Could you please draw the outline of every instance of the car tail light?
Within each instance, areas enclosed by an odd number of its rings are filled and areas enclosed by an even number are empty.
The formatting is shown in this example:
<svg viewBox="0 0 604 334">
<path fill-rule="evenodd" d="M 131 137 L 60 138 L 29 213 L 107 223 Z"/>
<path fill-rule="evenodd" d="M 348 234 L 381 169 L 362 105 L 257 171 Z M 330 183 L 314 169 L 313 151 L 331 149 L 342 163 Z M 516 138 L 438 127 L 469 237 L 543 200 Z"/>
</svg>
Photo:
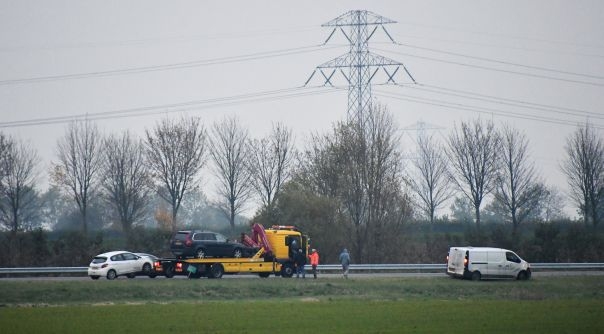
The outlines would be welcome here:
<svg viewBox="0 0 604 334">
<path fill-rule="evenodd" d="M 182 270 L 182 266 L 183 266 L 181 262 L 178 262 L 176 265 L 176 269 L 178 270 Z"/>
<path fill-rule="evenodd" d="M 161 262 L 159 261 L 155 261 L 154 264 L 154 268 L 160 268 L 161 266 Z"/>
<path fill-rule="evenodd" d="M 185 246 L 187 247 L 191 247 L 193 243 L 192 238 L 191 240 L 191 236 L 190 234 L 186 236 L 185 242 Z"/>
<path fill-rule="evenodd" d="M 105 268 L 109 265 L 106 263 L 102 265 L 101 268 Z"/>
</svg>

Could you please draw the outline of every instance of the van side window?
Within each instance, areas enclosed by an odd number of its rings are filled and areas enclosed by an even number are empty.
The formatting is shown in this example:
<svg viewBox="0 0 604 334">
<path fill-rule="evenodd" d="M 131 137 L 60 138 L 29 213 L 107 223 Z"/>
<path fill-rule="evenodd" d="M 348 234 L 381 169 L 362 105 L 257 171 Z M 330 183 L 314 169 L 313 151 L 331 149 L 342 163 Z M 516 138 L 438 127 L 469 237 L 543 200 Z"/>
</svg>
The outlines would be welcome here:
<svg viewBox="0 0 604 334">
<path fill-rule="evenodd" d="M 520 263 L 521 261 L 514 253 L 510 252 L 506 252 L 506 259 L 511 262 Z"/>
</svg>

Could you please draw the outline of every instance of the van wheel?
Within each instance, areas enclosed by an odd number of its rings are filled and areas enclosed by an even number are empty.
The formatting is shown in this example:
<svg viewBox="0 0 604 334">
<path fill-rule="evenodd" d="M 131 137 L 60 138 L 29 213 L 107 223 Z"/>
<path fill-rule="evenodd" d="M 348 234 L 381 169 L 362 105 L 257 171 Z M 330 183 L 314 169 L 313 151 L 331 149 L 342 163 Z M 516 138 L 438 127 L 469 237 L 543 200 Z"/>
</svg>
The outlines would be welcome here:
<svg viewBox="0 0 604 334">
<path fill-rule="evenodd" d="M 529 276 L 527 272 L 526 271 L 522 271 L 518 274 L 517 279 L 520 280 L 524 281 L 529 279 Z"/>
<path fill-rule="evenodd" d="M 471 280 L 474 281 L 479 281 L 481 278 L 481 273 L 478 271 L 474 271 L 471 276 Z"/>
</svg>

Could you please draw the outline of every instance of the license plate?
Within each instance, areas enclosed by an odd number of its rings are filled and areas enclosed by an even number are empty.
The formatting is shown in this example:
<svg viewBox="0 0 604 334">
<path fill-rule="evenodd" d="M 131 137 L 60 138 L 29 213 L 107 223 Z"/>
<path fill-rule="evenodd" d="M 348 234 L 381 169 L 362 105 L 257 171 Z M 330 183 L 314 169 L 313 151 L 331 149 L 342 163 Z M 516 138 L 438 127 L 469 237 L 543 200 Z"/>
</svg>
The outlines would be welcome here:
<svg viewBox="0 0 604 334">
<path fill-rule="evenodd" d="M 179 246 L 183 245 L 182 244 L 182 241 L 176 241 L 175 240 L 174 245 Z"/>
</svg>

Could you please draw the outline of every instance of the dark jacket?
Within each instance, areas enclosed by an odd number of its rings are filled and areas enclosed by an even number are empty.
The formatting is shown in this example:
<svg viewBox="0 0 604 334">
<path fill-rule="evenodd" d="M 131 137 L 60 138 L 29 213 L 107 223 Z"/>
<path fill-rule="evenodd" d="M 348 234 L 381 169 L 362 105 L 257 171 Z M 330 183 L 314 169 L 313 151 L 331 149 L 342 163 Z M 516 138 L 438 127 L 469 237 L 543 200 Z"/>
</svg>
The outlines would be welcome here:
<svg viewBox="0 0 604 334">
<path fill-rule="evenodd" d="M 306 255 L 301 251 L 297 251 L 299 252 L 296 252 L 294 261 L 297 266 L 302 266 L 306 264 Z"/>
</svg>

